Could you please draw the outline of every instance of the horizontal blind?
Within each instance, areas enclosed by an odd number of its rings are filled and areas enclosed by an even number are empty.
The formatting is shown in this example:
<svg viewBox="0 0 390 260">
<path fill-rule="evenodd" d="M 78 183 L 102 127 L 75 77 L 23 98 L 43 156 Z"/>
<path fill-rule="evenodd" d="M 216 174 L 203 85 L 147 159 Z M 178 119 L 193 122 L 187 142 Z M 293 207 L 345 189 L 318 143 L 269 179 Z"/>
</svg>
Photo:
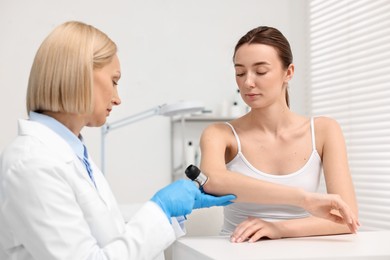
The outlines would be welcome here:
<svg viewBox="0 0 390 260">
<path fill-rule="evenodd" d="M 337 120 L 341 126 L 346 139 L 350 168 L 356 191 L 359 205 L 359 216 L 364 228 L 372 230 L 385 229 L 390 229 L 390 0 L 311 0 L 309 4 L 309 97 L 309 106 L 311 115 L 322 115 L 329 116 Z"/>
</svg>

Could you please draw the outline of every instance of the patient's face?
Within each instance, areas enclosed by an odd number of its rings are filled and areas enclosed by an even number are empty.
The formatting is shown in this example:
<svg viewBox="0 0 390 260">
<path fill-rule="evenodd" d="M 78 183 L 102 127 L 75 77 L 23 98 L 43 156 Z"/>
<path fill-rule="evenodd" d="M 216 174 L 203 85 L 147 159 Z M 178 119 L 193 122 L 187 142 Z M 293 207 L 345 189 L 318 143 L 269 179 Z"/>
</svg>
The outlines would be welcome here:
<svg viewBox="0 0 390 260">
<path fill-rule="evenodd" d="M 236 81 L 243 99 L 251 108 L 258 108 L 271 105 L 277 102 L 285 102 L 285 88 L 292 75 L 290 69 L 284 69 L 278 54 L 275 48 L 271 46 L 263 44 L 244 44 L 236 51 L 234 62 L 236 77 Z"/>
</svg>

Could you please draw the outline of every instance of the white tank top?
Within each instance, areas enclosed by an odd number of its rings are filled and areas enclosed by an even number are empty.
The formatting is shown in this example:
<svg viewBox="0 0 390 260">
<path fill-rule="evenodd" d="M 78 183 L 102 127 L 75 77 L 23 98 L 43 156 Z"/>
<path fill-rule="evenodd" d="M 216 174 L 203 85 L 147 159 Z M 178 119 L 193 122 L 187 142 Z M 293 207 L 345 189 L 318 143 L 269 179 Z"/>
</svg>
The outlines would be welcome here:
<svg viewBox="0 0 390 260">
<path fill-rule="evenodd" d="M 319 184 L 322 165 L 321 159 L 316 149 L 314 129 L 314 121 L 311 117 L 311 126 L 312 152 L 309 159 L 303 167 L 297 171 L 286 175 L 276 175 L 265 173 L 257 169 L 249 163 L 241 151 L 241 147 L 240 140 L 235 130 L 232 125 L 226 122 L 231 128 L 235 136 L 237 142 L 238 152 L 236 156 L 226 166 L 229 171 L 237 172 L 260 180 L 301 188 L 309 192 L 317 192 Z M 303 218 L 309 216 L 309 213 L 303 209 L 295 206 L 274 204 L 275 205 L 247 203 L 234 203 L 224 207 L 224 220 L 221 235 L 230 235 L 234 230 L 237 225 L 247 219 L 247 217 L 251 216 L 263 219 L 267 221 L 274 221 L 298 218 Z"/>
</svg>

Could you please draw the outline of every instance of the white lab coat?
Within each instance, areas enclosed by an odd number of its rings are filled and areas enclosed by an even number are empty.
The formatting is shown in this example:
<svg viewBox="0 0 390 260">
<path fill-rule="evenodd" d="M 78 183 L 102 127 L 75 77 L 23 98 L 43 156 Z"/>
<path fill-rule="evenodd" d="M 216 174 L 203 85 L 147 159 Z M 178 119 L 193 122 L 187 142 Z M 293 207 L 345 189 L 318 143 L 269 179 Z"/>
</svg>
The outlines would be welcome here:
<svg viewBox="0 0 390 260">
<path fill-rule="evenodd" d="M 16 139 L 3 153 L 0 162 L 0 254 L 1 260 L 10 259 L 26 260 L 35 259 L 39 260 L 66 259 L 154 259 L 161 256 L 163 250 L 169 246 L 176 238 L 175 232 L 162 210 L 154 202 L 147 202 L 126 224 L 121 214 L 116 201 L 103 175 L 92 161 L 92 164 L 97 190 L 91 181 L 83 165 L 66 142 L 53 131 L 41 124 L 27 120 L 19 120 L 19 135 Z"/>
</svg>

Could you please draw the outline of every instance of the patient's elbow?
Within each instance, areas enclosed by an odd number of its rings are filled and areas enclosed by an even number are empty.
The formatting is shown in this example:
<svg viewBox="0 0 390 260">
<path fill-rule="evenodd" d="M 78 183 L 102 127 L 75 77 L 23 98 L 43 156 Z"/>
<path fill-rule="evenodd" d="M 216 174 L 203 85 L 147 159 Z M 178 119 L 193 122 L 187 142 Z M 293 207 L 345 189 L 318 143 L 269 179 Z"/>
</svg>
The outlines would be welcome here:
<svg viewBox="0 0 390 260">
<path fill-rule="evenodd" d="M 207 181 L 204 185 L 203 188 L 206 193 L 218 196 L 230 194 L 226 188 L 226 183 L 224 183 L 223 179 L 215 176 L 211 177 L 209 177 Z"/>
</svg>

